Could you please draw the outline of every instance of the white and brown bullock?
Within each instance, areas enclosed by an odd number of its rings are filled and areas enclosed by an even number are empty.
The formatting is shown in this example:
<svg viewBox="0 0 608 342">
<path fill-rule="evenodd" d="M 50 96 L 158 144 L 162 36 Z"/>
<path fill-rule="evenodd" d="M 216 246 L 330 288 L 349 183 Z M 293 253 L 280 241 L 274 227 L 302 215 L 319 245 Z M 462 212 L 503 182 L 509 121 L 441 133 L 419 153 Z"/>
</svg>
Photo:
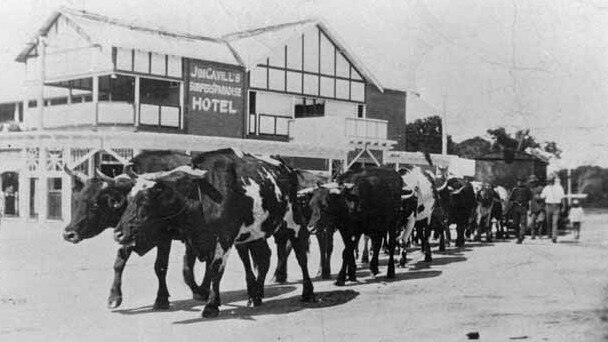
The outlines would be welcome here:
<svg viewBox="0 0 608 342">
<path fill-rule="evenodd" d="M 438 204 L 437 199 L 437 194 L 434 187 L 434 181 L 431 176 L 424 172 L 418 167 L 413 167 L 409 169 L 401 169 L 399 172 L 403 181 L 403 190 L 414 195 L 416 199 L 416 208 L 405 220 L 405 226 L 398 239 L 402 248 L 400 261 L 400 265 L 404 267 L 406 260 L 406 251 L 405 247 L 407 239 L 411 236 L 413 229 L 417 228 L 421 234 L 422 248 L 425 255 L 425 261 L 432 261 L 432 257 L 429 240 L 431 233 L 431 223 L 433 212 Z"/>
<path fill-rule="evenodd" d="M 214 317 L 219 314 L 220 296 L 220 283 L 231 247 L 235 245 L 245 267 L 248 293 L 251 302 L 255 305 L 261 304 L 265 278 L 269 267 L 270 251 L 265 239 L 273 235 L 279 244 L 284 246 L 287 239 L 291 242 L 303 275 L 303 286 L 302 301 L 314 301 L 313 286 L 308 273 L 307 262 L 308 230 L 299 226 L 300 212 L 296 203 L 297 191 L 297 174 L 287 166 L 274 158 L 260 158 L 231 149 L 203 153 L 193 160 L 193 168 L 179 168 L 170 172 L 141 175 L 132 191 L 128 206 L 116 229 L 115 237 L 119 243 L 130 245 L 140 240 L 139 236 L 158 235 L 168 226 L 178 229 L 185 237 L 199 259 L 208 263 L 205 277 L 211 281 L 209 300 L 202 313 L 203 317 Z M 206 188 L 221 193 L 222 199 L 218 204 L 199 194 Z M 250 262 L 250 254 L 256 263 L 258 274 L 254 275 Z"/>
</svg>

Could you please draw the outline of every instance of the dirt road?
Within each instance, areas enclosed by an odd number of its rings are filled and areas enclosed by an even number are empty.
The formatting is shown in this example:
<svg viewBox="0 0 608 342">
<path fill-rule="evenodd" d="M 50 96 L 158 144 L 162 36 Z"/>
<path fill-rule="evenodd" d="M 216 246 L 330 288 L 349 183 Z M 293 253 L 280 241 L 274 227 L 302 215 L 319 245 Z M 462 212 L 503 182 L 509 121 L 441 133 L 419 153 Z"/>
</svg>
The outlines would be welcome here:
<svg viewBox="0 0 608 342">
<path fill-rule="evenodd" d="M 184 250 L 180 243 L 174 243 L 168 277 L 172 306 L 169 311 L 157 312 L 150 310 L 158 285 L 153 271 L 154 251 L 142 258 L 133 256 L 126 269 L 123 284 L 124 303 L 114 311 L 106 309 L 105 303 L 112 277 L 112 265 L 116 249 L 109 232 L 79 245 L 71 245 L 63 241 L 58 227 L 32 228 L 3 222 L 0 231 L 0 341 L 225 341 L 465 341 L 469 332 L 478 332 L 482 341 L 600 341 L 608 338 L 608 212 L 590 214 L 578 243 L 569 235 L 562 237 L 557 245 L 546 239 L 526 240 L 522 246 L 513 242 L 471 243 L 464 249 L 449 248 L 446 254 L 435 254 L 433 263 L 424 263 L 419 252 L 412 253 L 406 269 L 397 269 L 397 278 L 391 282 L 384 279 L 386 261 L 381 262 L 382 276 L 374 281 L 365 267 L 360 270 L 358 283 L 339 288 L 330 281 L 313 280 L 319 301 L 311 304 L 300 303 L 300 273 L 294 258 L 289 261 L 289 284 L 277 285 L 268 280 L 264 305 L 257 308 L 247 307 L 242 267 L 236 253 L 232 253 L 222 285 L 223 295 L 220 317 L 208 321 L 199 317 L 203 304 L 193 300 L 181 277 L 181 260 Z M 309 266 L 315 275 L 318 263 L 316 241 L 312 242 Z M 336 272 L 341 253 L 334 253 L 333 267 Z M 336 234 L 336 251 L 342 251 Z"/>
</svg>

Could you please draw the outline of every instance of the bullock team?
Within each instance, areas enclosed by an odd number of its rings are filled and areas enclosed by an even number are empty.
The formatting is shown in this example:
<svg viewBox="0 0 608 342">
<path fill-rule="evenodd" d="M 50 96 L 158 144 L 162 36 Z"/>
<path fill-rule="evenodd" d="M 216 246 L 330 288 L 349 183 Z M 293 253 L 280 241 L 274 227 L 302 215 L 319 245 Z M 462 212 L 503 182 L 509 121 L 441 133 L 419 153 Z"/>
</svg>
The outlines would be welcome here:
<svg viewBox="0 0 608 342">
<path fill-rule="evenodd" d="M 66 169 L 77 181 L 74 197 L 72 219 L 64 231 L 64 239 L 73 243 L 96 236 L 107 228 L 113 227 L 115 240 L 120 244 L 114 265 L 114 278 L 108 300 L 108 307 L 115 308 L 122 304 L 121 281 L 124 267 L 132 252 L 143 255 L 156 246 L 157 254 L 154 269 L 158 279 L 158 289 L 154 309 L 167 309 L 169 305 L 166 274 L 172 240 L 181 240 L 185 245 L 183 276 L 195 299 L 207 302 L 202 317 L 214 317 L 219 314 L 220 298 L 220 284 L 229 253 L 234 246 L 244 266 L 246 287 L 250 306 L 260 306 L 264 297 L 264 284 L 269 270 L 271 253 L 267 239 L 273 235 L 276 246 L 278 261 L 274 277 L 277 282 L 285 282 L 287 277 L 287 259 L 292 249 L 302 272 L 303 286 L 301 300 L 315 301 L 314 289 L 309 273 L 307 259 L 310 233 L 317 235 L 321 257 L 321 278 L 327 279 L 331 277 L 330 264 L 334 232 L 338 231 L 343 241 L 342 264 L 335 283 L 342 286 L 347 281 L 356 281 L 356 255 L 361 235 L 371 240 L 371 260 L 368 265 L 374 278 L 379 272 L 378 259 L 383 244 L 389 258 L 386 278 L 395 278 L 395 254 L 399 255 L 399 265 L 404 266 L 406 259 L 406 244 L 413 239 L 419 242 L 427 261 L 431 260 L 430 236 L 434 233 L 440 240 L 440 251 L 450 239 L 448 226 L 455 225 L 457 234 L 455 244 L 458 248 L 464 246 L 466 234 L 476 227 L 476 238 L 483 234 L 491 238 L 490 224 L 502 221 L 503 192 L 481 185 L 476 194 L 475 184 L 461 178 L 426 172 L 417 167 L 397 171 L 379 167 L 348 171 L 329 181 L 289 167 L 280 158 L 258 157 L 232 149 L 224 149 L 191 156 L 177 152 L 161 151 L 144 152 L 133 158 L 122 175 L 112 178 L 99 172 L 93 177 Z M 201 285 L 196 283 L 193 271 L 196 260 L 205 263 L 205 273 Z M 369 258 L 366 242 L 362 259 Z"/>
</svg>

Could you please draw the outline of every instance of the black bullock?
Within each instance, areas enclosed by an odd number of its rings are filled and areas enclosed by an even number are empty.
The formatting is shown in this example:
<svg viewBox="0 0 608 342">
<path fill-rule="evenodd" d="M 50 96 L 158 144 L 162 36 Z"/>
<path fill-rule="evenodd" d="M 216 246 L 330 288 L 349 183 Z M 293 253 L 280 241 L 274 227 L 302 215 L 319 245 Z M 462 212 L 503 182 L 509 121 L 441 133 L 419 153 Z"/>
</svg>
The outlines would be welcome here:
<svg viewBox="0 0 608 342">
<path fill-rule="evenodd" d="M 309 203 L 312 213 L 309 225 L 315 229 L 323 229 L 328 226 L 336 226 L 340 233 L 344 243 L 343 259 L 342 266 L 336 281 L 336 285 L 344 285 L 347 275 L 349 280 L 356 281 L 356 268 L 354 250 L 362 234 L 369 236 L 372 241 L 373 256 L 369 266 L 373 276 L 378 275 L 378 254 L 384 237 L 388 234 L 389 263 L 386 277 L 392 279 L 395 275 L 393 254 L 396 240 L 396 230 L 400 212 L 401 200 L 402 180 L 398 173 L 393 170 L 382 168 L 366 168 L 358 171 L 350 171 L 337 177 L 337 185 L 321 187 L 313 190 L 313 194 Z"/>
<path fill-rule="evenodd" d="M 307 255 L 308 231 L 298 224 L 299 211 L 296 204 L 298 176 L 288 167 L 275 159 L 255 157 L 232 149 L 227 149 L 202 154 L 193 161 L 195 169 L 177 169 L 172 172 L 159 173 L 140 176 L 132 192 L 133 197 L 116 228 L 116 240 L 123 244 L 138 244 L 141 236 L 154 236 L 160 234 L 168 225 L 177 229 L 184 235 L 199 259 L 207 262 L 206 277 L 211 283 L 209 300 L 202 313 L 203 317 L 214 317 L 219 314 L 220 296 L 219 286 L 231 247 L 235 245 L 245 267 L 248 295 L 255 306 L 261 304 L 265 277 L 269 267 L 270 251 L 264 239 L 274 235 L 277 241 L 291 241 L 303 274 L 303 300 L 309 301 L 314 299 L 313 287 L 307 270 Z M 205 197 L 191 198 L 199 192 L 201 181 L 222 195 L 222 202 L 216 203 Z M 250 263 L 250 253 L 258 269 L 258 277 L 253 274 Z"/>
<path fill-rule="evenodd" d="M 461 178 L 453 177 L 449 177 L 437 190 L 440 202 L 447 213 L 448 219 L 447 225 L 455 223 L 457 232 L 456 247 L 464 247 L 465 237 L 465 231 L 470 228 L 474 214 L 477 205 L 473 188 L 471 183 Z"/>
<path fill-rule="evenodd" d="M 119 221 L 127 206 L 127 195 L 131 190 L 134 184 L 133 180 L 125 175 L 118 176 L 114 178 L 108 177 L 99 172 L 96 176 L 91 178 L 78 172 L 72 171 L 66 168 L 66 172 L 82 183 L 82 190 L 73 194 L 72 215 L 71 221 L 65 228 L 63 234 L 65 240 L 75 244 L 83 240 L 97 236 L 107 228 L 114 227 Z M 114 277 L 107 302 L 108 308 L 115 308 L 121 305 L 122 301 L 121 280 L 126 263 L 133 250 L 141 256 L 157 245 L 157 256 L 154 269 L 159 283 L 157 297 L 154 304 L 154 309 L 166 309 L 169 305 L 168 299 L 169 295 L 165 281 L 172 238 L 180 238 L 176 236 L 169 236 L 154 243 L 139 246 L 135 249 L 125 246 L 118 249 L 114 265 Z M 163 151 L 148 151 L 135 156 L 130 162 L 132 169 L 138 172 L 151 172 L 169 170 L 182 165 L 187 165 L 191 163 L 191 156 L 182 153 Z M 185 281 L 192 291 L 194 299 L 202 299 L 200 291 L 194 280 L 193 269 L 195 260 L 187 246 L 183 272 Z"/>
</svg>

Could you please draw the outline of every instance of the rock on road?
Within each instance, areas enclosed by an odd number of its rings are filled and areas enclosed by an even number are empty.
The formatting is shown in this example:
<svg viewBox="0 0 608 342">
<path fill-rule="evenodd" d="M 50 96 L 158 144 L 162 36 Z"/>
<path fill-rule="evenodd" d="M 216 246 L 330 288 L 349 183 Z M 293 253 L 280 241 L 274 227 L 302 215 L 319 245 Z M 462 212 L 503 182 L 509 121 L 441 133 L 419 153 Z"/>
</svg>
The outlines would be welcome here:
<svg viewBox="0 0 608 342">
<path fill-rule="evenodd" d="M 558 245 L 547 239 L 525 240 L 522 246 L 511 241 L 488 243 L 469 243 L 465 249 L 448 248 L 445 254 L 434 253 L 434 262 L 424 263 L 422 253 L 412 252 L 406 269 L 397 269 L 397 278 L 390 282 L 385 280 L 386 258 L 381 259 L 381 276 L 371 279 L 366 267 L 358 270 L 359 282 L 338 288 L 330 281 L 313 280 L 319 299 L 318 303 L 300 303 L 300 273 L 294 257 L 290 257 L 288 285 L 273 284 L 269 275 L 264 305 L 257 308 L 247 307 L 242 266 L 236 252 L 232 252 L 222 284 L 222 305 L 218 319 L 205 320 L 199 317 L 203 304 L 193 300 L 181 277 L 182 244 L 174 242 L 168 276 L 172 307 L 169 311 L 157 312 L 150 310 L 158 286 L 153 269 L 154 251 L 143 257 L 132 256 L 124 273 L 122 307 L 109 311 L 105 305 L 113 273 L 112 268 L 116 247 L 109 231 L 94 239 L 73 246 L 61 239 L 61 227 L 51 226 L 39 228 L 3 221 L 0 226 L 0 341 L 189 341 L 197 339 L 214 341 L 466 341 L 467 333 L 478 332 L 481 341 L 602 341 L 608 338 L 608 212 L 593 211 L 584 223 L 581 240 L 577 242 L 569 235 L 561 236 Z M 316 240 L 312 238 L 309 265 L 312 275 L 316 274 L 318 262 Z M 337 270 L 342 248 L 337 234 L 332 264 L 334 275 Z M 273 272 L 275 259 L 274 243 L 269 240 L 273 253 Z M 202 268 L 196 272 L 200 280 Z"/>
</svg>

